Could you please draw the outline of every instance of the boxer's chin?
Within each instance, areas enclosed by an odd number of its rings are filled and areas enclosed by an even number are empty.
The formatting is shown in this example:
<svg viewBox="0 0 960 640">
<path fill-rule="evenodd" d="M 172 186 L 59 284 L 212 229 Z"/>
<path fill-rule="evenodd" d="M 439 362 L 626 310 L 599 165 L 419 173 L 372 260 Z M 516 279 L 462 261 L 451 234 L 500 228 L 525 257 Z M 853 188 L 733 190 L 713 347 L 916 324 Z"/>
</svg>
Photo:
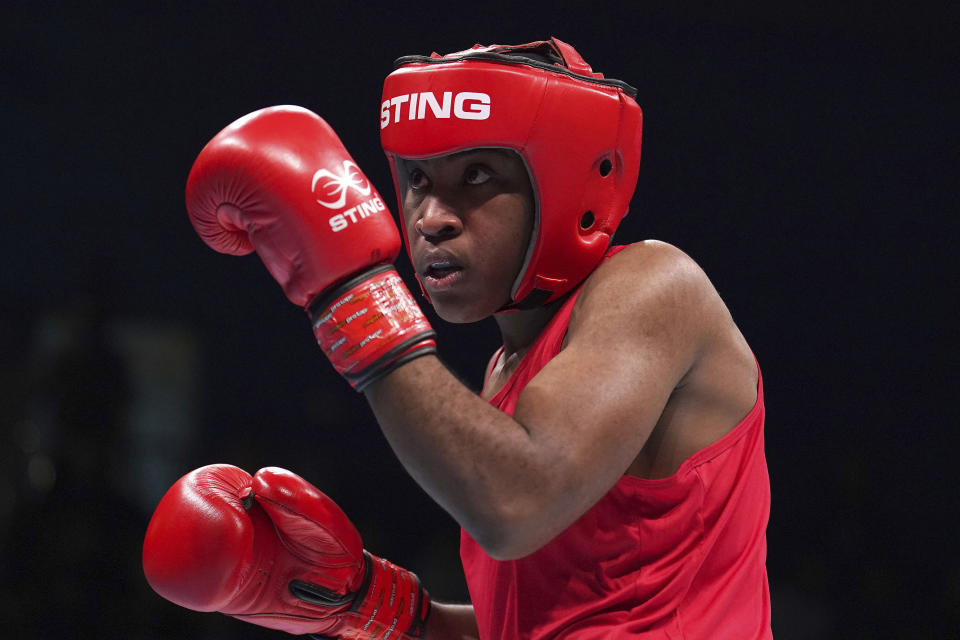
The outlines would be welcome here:
<svg viewBox="0 0 960 640">
<path fill-rule="evenodd" d="M 450 288 L 443 290 L 429 291 L 430 300 L 437 315 L 445 321 L 457 324 L 465 324 L 478 322 L 487 318 L 491 317 L 510 301 L 508 297 L 499 302 L 500 297 L 495 301 Z"/>
</svg>

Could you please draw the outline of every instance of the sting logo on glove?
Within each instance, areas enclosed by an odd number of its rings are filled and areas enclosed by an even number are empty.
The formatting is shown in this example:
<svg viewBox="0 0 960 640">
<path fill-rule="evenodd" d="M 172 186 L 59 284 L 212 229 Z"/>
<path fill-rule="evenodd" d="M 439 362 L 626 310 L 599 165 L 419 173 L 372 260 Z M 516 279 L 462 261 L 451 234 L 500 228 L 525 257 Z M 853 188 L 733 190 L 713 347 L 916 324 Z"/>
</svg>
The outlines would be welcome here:
<svg viewBox="0 0 960 640">
<path fill-rule="evenodd" d="M 298 106 L 282 105 L 256 111 L 227 126 L 204 147 L 193 166 L 187 181 L 186 203 L 191 222 L 202 239 L 217 251 L 240 256 L 255 250 L 290 301 L 307 310 L 315 324 L 315 336 L 340 372 L 358 391 L 411 359 L 435 353 L 434 332 L 390 264 L 400 252 L 400 237 L 394 221 L 380 195 L 347 152 L 328 124 L 320 116 Z M 327 323 L 329 307 L 350 296 L 354 303 L 347 315 Z"/>
<path fill-rule="evenodd" d="M 329 223 L 333 232 L 343 231 L 351 223 L 355 223 L 376 213 L 386 210 L 386 206 L 377 195 L 357 206 L 349 208 L 342 213 L 334 215 L 329 218 Z"/>
<path fill-rule="evenodd" d="M 312 180 L 311 189 L 316 194 L 318 182 L 320 183 L 322 194 L 317 198 L 317 202 L 323 206 L 333 209 L 340 209 L 345 205 L 348 194 L 348 189 L 353 189 L 361 196 L 369 196 L 371 192 L 371 187 L 357 165 L 350 160 L 344 160 L 338 175 L 326 169 L 319 169 L 314 175 Z M 323 195 L 330 197 L 338 197 L 330 202 L 323 199 Z"/>
<path fill-rule="evenodd" d="M 370 196 L 372 187 L 355 163 L 350 160 L 344 160 L 338 174 L 324 168 L 317 171 L 313 176 L 311 187 L 318 204 L 331 209 L 342 209 L 347 201 L 349 191 L 353 190 L 360 196 Z M 386 209 L 385 203 L 375 193 L 373 197 L 329 218 L 330 227 L 333 232 L 343 231 L 350 224 Z"/>
</svg>

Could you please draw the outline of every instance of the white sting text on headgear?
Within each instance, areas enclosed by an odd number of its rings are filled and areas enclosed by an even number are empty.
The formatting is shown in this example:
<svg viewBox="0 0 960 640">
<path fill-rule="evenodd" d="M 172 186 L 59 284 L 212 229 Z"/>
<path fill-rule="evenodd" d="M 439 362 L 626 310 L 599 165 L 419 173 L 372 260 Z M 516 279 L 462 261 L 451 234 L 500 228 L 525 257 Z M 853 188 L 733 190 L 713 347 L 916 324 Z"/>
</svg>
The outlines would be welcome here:
<svg viewBox="0 0 960 640">
<path fill-rule="evenodd" d="M 455 118 L 469 120 L 484 120 L 490 118 L 491 100 L 487 93 L 465 91 L 454 93 L 450 91 L 443 91 L 441 103 L 433 92 L 425 92 L 399 95 L 382 102 L 380 117 L 381 129 L 386 128 L 389 124 L 401 122 L 401 113 L 406 113 L 406 120 L 421 120 L 426 118 L 428 106 L 434 118 L 443 119 Z"/>
</svg>

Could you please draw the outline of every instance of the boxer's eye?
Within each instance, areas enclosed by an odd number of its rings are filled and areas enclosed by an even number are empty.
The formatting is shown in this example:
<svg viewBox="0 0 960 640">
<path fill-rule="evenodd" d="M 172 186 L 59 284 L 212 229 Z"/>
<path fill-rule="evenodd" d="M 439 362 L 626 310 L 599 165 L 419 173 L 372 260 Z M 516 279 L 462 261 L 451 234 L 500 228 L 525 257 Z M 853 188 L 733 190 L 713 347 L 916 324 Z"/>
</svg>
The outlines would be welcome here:
<svg viewBox="0 0 960 640">
<path fill-rule="evenodd" d="M 490 180 L 492 176 L 488 170 L 481 166 L 471 166 L 466 170 L 464 178 L 466 183 L 473 185 L 478 185 L 483 184 Z"/>
<path fill-rule="evenodd" d="M 417 168 L 409 170 L 408 177 L 408 186 L 414 190 L 421 190 L 428 185 L 428 180 L 425 173 L 421 170 Z"/>
</svg>

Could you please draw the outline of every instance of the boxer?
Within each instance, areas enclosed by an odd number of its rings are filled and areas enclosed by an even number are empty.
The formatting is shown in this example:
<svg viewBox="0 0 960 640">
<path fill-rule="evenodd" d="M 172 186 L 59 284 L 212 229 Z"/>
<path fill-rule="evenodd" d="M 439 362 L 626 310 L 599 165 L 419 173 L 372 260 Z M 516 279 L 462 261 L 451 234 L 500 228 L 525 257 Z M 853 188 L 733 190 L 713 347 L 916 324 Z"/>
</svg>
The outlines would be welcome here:
<svg viewBox="0 0 960 640">
<path fill-rule="evenodd" d="M 469 606 L 432 603 L 413 575 L 365 552 L 344 515 L 316 490 L 287 472 L 261 471 L 251 479 L 237 471 L 208 491 L 210 470 L 190 474 L 167 494 L 151 522 L 144 550 L 146 577 L 163 597 L 197 610 L 214 610 L 286 631 L 363 638 L 765 638 L 771 637 L 765 558 L 770 492 L 763 446 L 764 394 L 757 361 L 709 279 L 689 256 L 657 240 L 612 247 L 612 236 L 629 208 L 639 169 L 643 117 L 632 86 L 594 71 L 572 47 L 556 38 L 520 45 L 478 46 L 451 54 L 402 57 L 385 81 L 379 112 L 381 139 L 398 195 L 400 234 L 379 195 L 322 118 L 300 107 L 273 107 L 253 113 L 228 126 L 203 149 L 187 180 L 187 210 L 198 234 L 218 252 L 257 253 L 291 301 L 307 310 L 319 347 L 350 385 L 364 394 L 395 454 L 416 481 L 461 524 L 461 557 L 471 597 Z M 392 266 L 403 239 L 425 297 L 444 321 L 471 322 L 493 317 L 504 343 L 490 359 L 481 393 L 472 393 L 437 359 L 435 334 Z M 274 475 L 295 488 L 275 490 Z M 206 551 L 219 540 L 228 541 L 220 552 Z"/>
</svg>

